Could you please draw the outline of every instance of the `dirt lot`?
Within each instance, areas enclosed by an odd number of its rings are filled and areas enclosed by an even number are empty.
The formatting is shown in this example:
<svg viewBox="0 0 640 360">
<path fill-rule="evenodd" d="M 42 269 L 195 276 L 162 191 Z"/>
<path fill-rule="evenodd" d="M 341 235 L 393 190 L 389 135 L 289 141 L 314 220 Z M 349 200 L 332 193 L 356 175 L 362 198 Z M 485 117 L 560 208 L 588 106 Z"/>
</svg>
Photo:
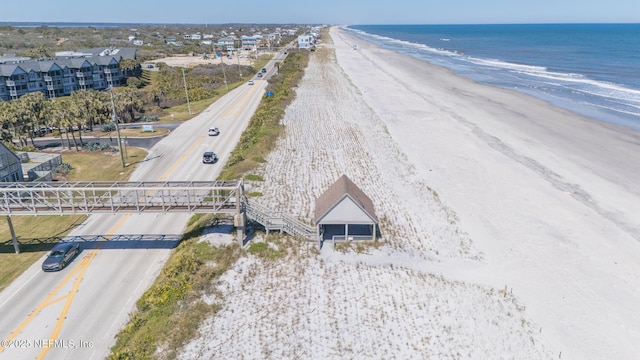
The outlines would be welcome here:
<svg viewBox="0 0 640 360">
<path fill-rule="evenodd" d="M 168 57 L 156 60 L 150 61 L 147 63 L 159 63 L 163 62 L 172 67 L 193 67 L 197 65 L 210 64 L 219 64 L 223 62 L 229 65 L 236 65 L 251 66 L 256 56 L 256 52 L 243 52 L 238 56 L 233 56 L 230 58 L 225 57 L 221 58 L 217 57 L 213 58 L 205 58 L 201 55 L 189 56 L 188 55 Z M 261 52 L 259 55 L 263 55 L 268 53 Z"/>
</svg>

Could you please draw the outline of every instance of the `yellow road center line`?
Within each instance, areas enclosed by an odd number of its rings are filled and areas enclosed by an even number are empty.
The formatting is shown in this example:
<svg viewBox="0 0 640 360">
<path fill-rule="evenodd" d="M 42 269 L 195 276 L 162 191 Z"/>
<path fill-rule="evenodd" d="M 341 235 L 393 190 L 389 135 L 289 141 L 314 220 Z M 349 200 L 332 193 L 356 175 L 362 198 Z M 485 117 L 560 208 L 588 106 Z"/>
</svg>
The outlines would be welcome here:
<svg viewBox="0 0 640 360">
<path fill-rule="evenodd" d="M 163 181 L 167 179 L 170 175 L 184 160 L 203 140 L 205 136 L 200 136 L 194 143 L 183 155 L 165 174 L 161 177 L 161 181 Z"/>
<path fill-rule="evenodd" d="M 87 269 L 89 265 L 103 244 L 103 242 L 90 252 L 56 287 L 5 340 L 12 340 L 19 335 L 30 322 L 46 307 L 65 299 L 67 300 L 57 321 L 52 335 L 49 341 L 55 341 L 58 337 L 71 305 L 73 301 Z M 200 136 L 181 158 L 162 176 L 161 180 L 164 181 L 204 139 L 204 136 Z M 76 278 L 72 289 L 69 293 L 54 300 L 51 300 L 71 278 L 77 272 L 81 272 Z M 107 236 L 112 235 L 132 214 L 126 214 L 107 234 Z M 51 348 L 45 347 L 38 356 L 37 359 L 42 359 Z M 4 351 L 5 347 L 0 346 L 0 353 Z M 248 102 L 248 97 L 243 103 Z"/>
<path fill-rule="evenodd" d="M 58 301 L 52 301 L 52 300 L 66 283 L 68 282 L 77 271 L 78 267 L 75 267 L 54 289 L 28 316 L 5 340 L 11 340 L 18 336 L 22 331 L 39 313 L 42 309 L 53 303 Z M 4 351 L 4 347 L 0 346 L 0 352 Z"/>
<path fill-rule="evenodd" d="M 234 118 L 236 118 L 240 115 L 239 114 L 244 108 L 248 102 L 251 98 L 250 94 L 249 96 L 245 96 L 244 100 L 242 103 L 242 104 L 234 114 Z M 251 94 L 258 90 L 251 89 Z"/>
<path fill-rule="evenodd" d="M 49 340 L 55 340 L 59 334 L 60 331 L 79 286 L 89 265 L 94 258 L 98 251 L 105 243 L 98 243 L 98 246 L 85 256 L 79 264 L 74 267 L 54 289 L 27 317 L 5 340 L 11 340 L 17 337 L 32 320 L 45 308 L 66 298 L 67 300 L 60 315 L 59 314 L 54 333 Z M 76 273 L 79 273 L 74 282 L 72 290 L 66 295 L 53 299 Z M 132 214 L 126 214 L 107 234 L 108 237 L 117 231 Z M 37 358 L 41 360 L 50 348 L 44 348 Z M 4 351 L 4 347 L 0 345 L 0 353 Z"/>
<path fill-rule="evenodd" d="M 45 304 L 43 305 L 48 306 L 54 304 L 67 298 L 68 296 L 68 294 L 67 294 L 51 301 L 51 302 Z"/>
<path fill-rule="evenodd" d="M 244 99 L 241 103 L 242 106 L 238 106 L 238 110 L 235 111 L 234 116 L 235 117 L 237 117 L 239 112 L 244 108 L 244 106 L 248 101 L 251 97 L 251 94 L 256 91 L 257 91 L 255 87 L 251 87 L 249 94 L 250 95 L 245 95 Z M 236 108 L 239 103 L 240 102 L 236 102 L 226 110 L 220 117 L 223 118 L 227 117 L 229 113 L 231 113 Z"/>
<path fill-rule="evenodd" d="M 80 264 L 81 268 L 80 274 L 76 278 L 74 282 L 73 286 L 67 297 L 67 301 L 65 303 L 61 313 L 56 322 L 54 330 L 49 340 L 49 344 L 54 344 L 56 339 L 57 339 L 61 330 L 76 294 L 87 270 L 92 259 L 91 259 Z M 46 346 L 40 352 L 36 358 L 37 360 L 43 359 L 48 352 L 52 347 Z M 94 249 L 93 252 L 97 251 L 97 249 Z"/>
</svg>

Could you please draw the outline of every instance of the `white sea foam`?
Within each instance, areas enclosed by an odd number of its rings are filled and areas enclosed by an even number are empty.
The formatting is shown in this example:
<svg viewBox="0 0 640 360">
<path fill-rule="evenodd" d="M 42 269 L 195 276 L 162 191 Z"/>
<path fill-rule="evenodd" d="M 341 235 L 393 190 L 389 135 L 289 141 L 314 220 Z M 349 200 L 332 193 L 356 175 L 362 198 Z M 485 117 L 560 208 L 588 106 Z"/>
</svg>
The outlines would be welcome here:
<svg viewBox="0 0 640 360">
<path fill-rule="evenodd" d="M 423 44 L 377 35 L 354 29 L 346 29 L 358 35 L 396 51 L 409 54 L 417 58 L 447 67 L 454 71 L 461 72 L 472 78 L 479 77 L 480 81 L 510 87 L 519 87 L 537 89 L 536 95 L 544 98 L 548 96 L 564 98 L 561 103 L 574 103 L 568 107 L 577 112 L 575 105 L 607 110 L 607 112 L 614 112 L 626 117 L 633 117 L 628 121 L 635 122 L 633 118 L 638 116 L 640 111 L 640 90 L 627 87 L 623 85 L 596 79 L 577 73 L 550 71 L 548 67 L 515 63 L 496 59 L 467 56 L 464 52 L 433 47 Z M 543 94 L 553 88 L 560 90 L 552 93 Z M 443 45 L 442 40 L 449 37 L 433 39 Z"/>
</svg>

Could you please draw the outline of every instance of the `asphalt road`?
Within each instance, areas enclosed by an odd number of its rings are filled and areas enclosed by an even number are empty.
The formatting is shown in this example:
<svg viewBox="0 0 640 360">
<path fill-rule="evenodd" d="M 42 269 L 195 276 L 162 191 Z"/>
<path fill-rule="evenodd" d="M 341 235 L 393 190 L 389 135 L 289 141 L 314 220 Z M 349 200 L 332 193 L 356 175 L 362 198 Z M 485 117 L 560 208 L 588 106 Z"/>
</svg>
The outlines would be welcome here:
<svg viewBox="0 0 640 360">
<path fill-rule="evenodd" d="M 158 136 L 154 137 L 126 137 L 126 145 L 129 146 L 139 147 L 144 149 L 149 150 L 163 138 L 163 136 Z M 63 147 L 62 139 L 50 137 L 43 137 L 41 138 L 34 138 L 35 146 L 39 149 L 43 149 L 59 147 Z M 90 143 L 103 143 L 115 147 L 117 146 L 117 139 L 113 135 L 111 138 L 107 137 L 94 138 L 84 136 L 83 140 L 85 144 Z M 166 128 L 173 131 L 183 123 L 159 123 L 157 124 L 149 123 L 157 128 Z M 66 146 L 66 138 L 64 142 Z"/>
<path fill-rule="evenodd" d="M 186 213 L 93 215 L 71 234 L 80 241 L 81 253 L 61 272 L 45 273 L 40 270 L 41 262 L 36 263 L 0 294 L 0 359 L 104 359 L 108 354 L 117 332 L 128 320 L 128 314 L 135 309 L 135 302 L 152 283 L 178 241 L 190 216 Z M 171 134 L 158 140 L 150 149 L 147 157 L 133 173 L 131 181 L 211 180 L 216 179 L 264 94 L 266 79 L 274 72 L 273 61 L 268 65 L 267 76 L 258 79 L 254 76 L 255 85 L 242 85 L 219 100 L 198 116 L 174 129 Z M 202 164 L 202 154 L 206 151 L 215 151 L 221 160 L 215 164 Z M 207 136 L 209 126 L 217 126 L 220 130 L 220 136 Z M 95 241 L 95 235 L 117 237 L 108 241 Z"/>
</svg>

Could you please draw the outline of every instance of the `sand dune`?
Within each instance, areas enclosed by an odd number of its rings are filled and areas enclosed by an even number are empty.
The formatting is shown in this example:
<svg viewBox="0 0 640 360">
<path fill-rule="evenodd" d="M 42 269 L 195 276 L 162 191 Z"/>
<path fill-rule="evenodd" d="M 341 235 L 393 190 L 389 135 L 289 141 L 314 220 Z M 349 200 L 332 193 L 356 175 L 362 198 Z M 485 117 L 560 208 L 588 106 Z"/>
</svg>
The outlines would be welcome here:
<svg viewBox="0 0 640 360">
<path fill-rule="evenodd" d="M 201 337 L 189 344 L 180 358 L 297 358 L 330 359 L 355 358 L 439 359 L 448 358 L 477 359 L 635 359 L 640 358 L 640 185 L 640 135 L 636 132 L 590 120 L 515 91 L 483 86 L 420 60 L 383 50 L 334 28 L 330 37 L 314 55 L 284 119 L 285 133 L 264 168 L 264 183 L 253 185 L 265 195 L 257 200 L 268 206 L 310 219 L 315 198 L 344 173 L 372 198 L 381 222 L 384 246 L 361 253 L 336 251 L 327 246 L 317 255 L 305 244 L 289 246 L 289 258 L 269 264 L 253 258 L 244 259 L 217 285 L 226 303 L 224 309 L 201 328 Z"/>
</svg>

